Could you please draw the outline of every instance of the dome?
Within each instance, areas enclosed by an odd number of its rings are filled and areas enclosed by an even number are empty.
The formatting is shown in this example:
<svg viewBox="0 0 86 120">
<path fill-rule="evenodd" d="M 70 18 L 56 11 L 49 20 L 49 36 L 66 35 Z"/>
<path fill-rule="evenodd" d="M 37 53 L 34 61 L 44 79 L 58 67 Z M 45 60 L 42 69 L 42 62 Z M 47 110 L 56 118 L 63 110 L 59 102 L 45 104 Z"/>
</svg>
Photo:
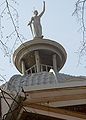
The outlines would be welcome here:
<svg viewBox="0 0 86 120">
<path fill-rule="evenodd" d="M 66 87 L 70 87 L 75 85 L 79 85 L 79 83 L 81 84 L 83 80 L 83 85 L 86 84 L 86 83 L 84 83 L 86 80 L 86 78 L 82 77 L 77 77 L 64 74 L 60 73 L 58 73 L 55 75 L 51 72 L 40 72 L 38 73 L 34 73 L 30 75 L 30 74 L 22 76 L 20 75 L 16 75 L 12 76 L 8 82 L 6 84 L 2 85 L 2 88 L 8 91 L 13 92 L 17 92 L 21 91 L 22 88 L 26 91 L 41 90 L 54 88 L 58 88 L 62 87 L 62 88 L 66 86 Z"/>
</svg>

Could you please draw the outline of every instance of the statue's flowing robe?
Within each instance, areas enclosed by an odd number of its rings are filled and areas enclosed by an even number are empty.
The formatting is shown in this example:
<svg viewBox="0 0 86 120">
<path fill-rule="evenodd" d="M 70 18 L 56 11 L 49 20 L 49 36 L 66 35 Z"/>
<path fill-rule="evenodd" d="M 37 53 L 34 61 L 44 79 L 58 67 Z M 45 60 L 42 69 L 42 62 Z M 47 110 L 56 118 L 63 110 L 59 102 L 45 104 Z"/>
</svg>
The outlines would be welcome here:
<svg viewBox="0 0 86 120">
<path fill-rule="evenodd" d="M 33 25 L 35 37 L 41 37 L 42 35 L 42 27 L 40 21 L 40 16 L 36 16 L 34 17 L 33 18 Z"/>
</svg>

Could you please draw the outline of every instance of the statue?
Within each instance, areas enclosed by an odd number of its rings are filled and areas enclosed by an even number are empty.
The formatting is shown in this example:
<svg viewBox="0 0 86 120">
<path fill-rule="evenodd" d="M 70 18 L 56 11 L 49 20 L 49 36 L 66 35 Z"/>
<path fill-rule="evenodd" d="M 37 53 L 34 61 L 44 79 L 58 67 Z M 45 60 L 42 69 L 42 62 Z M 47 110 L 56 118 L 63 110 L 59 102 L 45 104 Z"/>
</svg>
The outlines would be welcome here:
<svg viewBox="0 0 86 120">
<path fill-rule="evenodd" d="M 43 1 L 43 8 L 42 12 L 38 15 L 38 11 L 36 9 L 34 12 L 34 17 L 31 18 L 31 21 L 27 24 L 30 25 L 31 30 L 33 37 L 38 37 L 42 38 L 43 37 L 42 34 L 42 27 L 40 22 L 40 18 L 41 18 L 45 11 L 45 1 Z M 30 24 L 33 24 L 33 28 L 32 30 L 32 25 Z"/>
</svg>

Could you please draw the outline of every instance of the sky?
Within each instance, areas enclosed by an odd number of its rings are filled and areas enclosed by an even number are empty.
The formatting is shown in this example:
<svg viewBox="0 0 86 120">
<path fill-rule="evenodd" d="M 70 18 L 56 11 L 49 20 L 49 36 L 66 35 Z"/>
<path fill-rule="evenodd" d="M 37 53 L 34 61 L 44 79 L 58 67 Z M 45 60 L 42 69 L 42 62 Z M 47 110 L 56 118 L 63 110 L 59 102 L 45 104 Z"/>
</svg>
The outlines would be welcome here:
<svg viewBox="0 0 86 120">
<path fill-rule="evenodd" d="M 75 76 L 85 76 L 86 74 L 86 70 L 85 65 L 82 60 L 81 64 L 78 64 L 79 59 L 79 55 L 77 52 L 81 44 L 80 42 L 82 39 L 81 32 L 79 31 L 80 25 L 77 20 L 76 17 L 77 16 L 72 16 L 72 14 L 75 8 L 75 4 L 76 0 L 64 0 L 66 1 L 60 0 L 45 0 L 46 4 L 46 10 L 43 16 L 42 17 L 41 21 L 43 32 L 44 38 L 45 38 L 56 41 L 57 42 L 61 44 L 65 49 L 67 53 L 67 59 L 65 64 L 60 73 L 62 73 Z M 39 12 L 39 14 L 42 10 L 43 2 L 43 0 L 17 0 L 17 4 L 18 3 L 17 7 L 19 14 L 19 19 L 20 33 L 22 33 L 25 37 L 27 39 L 26 41 L 32 40 L 33 37 L 32 36 L 30 29 L 27 25 L 33 15 L 33 12 L 36 8 Z M 10 64 L 9 62 L 9 58 L 3 56 L 3 52 L 1 50 L 0 55 L 0 71 L 3 76 L 4 77 L 5 77 L 7 81 L 14 75 L 16 74 L 20 74 L 13 64 L 12 59 Z M 10 25 L 11 28 L 10 24 L 6 29 L 8 30 Z M 3 1 L 1 0 L 0 0 L 1 3 Z M 9 45 L 10 47 L 10 42 Z"/>
</svg>

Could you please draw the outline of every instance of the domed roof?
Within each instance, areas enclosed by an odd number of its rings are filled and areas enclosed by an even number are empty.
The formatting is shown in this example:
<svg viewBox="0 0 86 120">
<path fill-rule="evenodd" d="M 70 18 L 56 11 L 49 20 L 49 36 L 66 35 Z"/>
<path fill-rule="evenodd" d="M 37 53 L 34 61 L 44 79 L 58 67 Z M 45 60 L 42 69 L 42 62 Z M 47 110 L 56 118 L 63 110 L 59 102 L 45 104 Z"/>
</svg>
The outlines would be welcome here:
<svg viewBox="0 0 86 120">
<path fill-rule="evenodd" d="M 45 72 L 41 72 L 39 73 L 34 73 L 30 75 L 25 75 L 23 76 L 19 75 L 15 75 L 12 77 L 11 78 L 7 84 L 7 89 L 10 91 L 17 91 L 15 92 L 20 91 L 21 88 L 24 88 L 28 86 L 28 89 L 30 87 L 43 85 L 54 84 L 56 83 L 55 77 L 53 73 Z"/>
<path fill-rule="evenodd" d="M 55 75 L 51 72 L 41 72 L 37 73 L 34 73 L 30 75 L 31 74 L 22 76 L 20 75 L 15 75 L 12 77 L 11 78 L 6 84 L 2 85 L 2 88 L 11 92 L 17 92 L 21 91 L 22 87 L 25 91 L 37 90 L 40 90 L 53 88 L 68 87 L 75 86 L 73 85 L 78 86 L 79 84 L 79 86 L 83 83 L 84 86 L 86 83 L 86 78 L 84 77 L 76 77 L 60 73 L 58 73 Z"/>
</svg>

